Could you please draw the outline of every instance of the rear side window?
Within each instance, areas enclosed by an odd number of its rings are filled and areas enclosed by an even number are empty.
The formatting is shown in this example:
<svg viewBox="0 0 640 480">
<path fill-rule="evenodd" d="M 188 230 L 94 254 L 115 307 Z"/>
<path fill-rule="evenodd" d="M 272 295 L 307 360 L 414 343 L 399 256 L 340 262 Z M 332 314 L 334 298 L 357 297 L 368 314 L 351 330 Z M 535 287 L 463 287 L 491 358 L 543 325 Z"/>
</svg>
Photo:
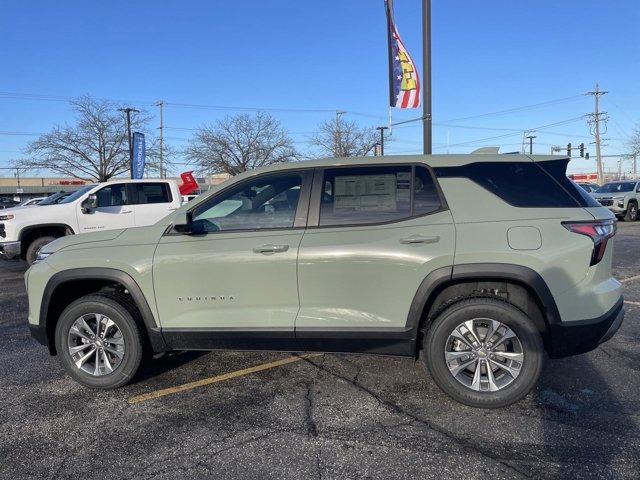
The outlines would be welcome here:
<svg viewBox="0 0 640 480">
<path fill-rule="evenodd" d="M 172 196 L 168 184 L 163 182 L 157 183 L 142 183 L 136 184 L 137 196 L 137 204 L 146 204 L 169 203 L 172 201 Z"/>
<path fill-rule="evenodd" d="M 467 177 L 510 204 L 517 207 L 557 208 L 564 207 L 581 207 L 598 206 L 600 205 L 586 193 L 575 186 L 566 176 L 567 159 L 542 162 L 481 162 L 455 167 L 441 167 L 436 169 L 436 177 Z"/>
<path fill-rule="evenodd" d="M 386 223 L 436 211 L 441 208 L 441 202 L 431 174 L 426 168 L 407 165 L 394 166 L 337 168 L 324 170 L 319 226 L 331 226 Z"/>
</svg>

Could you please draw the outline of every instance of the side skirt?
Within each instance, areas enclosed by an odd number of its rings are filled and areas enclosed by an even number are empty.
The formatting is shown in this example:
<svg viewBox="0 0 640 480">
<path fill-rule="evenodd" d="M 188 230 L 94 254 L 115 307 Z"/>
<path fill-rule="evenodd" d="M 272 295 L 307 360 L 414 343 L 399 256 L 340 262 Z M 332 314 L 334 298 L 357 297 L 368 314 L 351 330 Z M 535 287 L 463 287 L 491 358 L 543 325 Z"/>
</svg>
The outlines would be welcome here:
<svg viewBox="0 0 640 480">
<path fill-rule="evenodd" d="M 267 329 L 259 330 L 231 329 L 227 328 L 213 329 L 209 328 L 195 329 L 163 328 L 162 333 L 169 348 L 177 350 L 230 350 L 253 351 L 278 351 L 299 352 L 303 351 L 337 353 L 353 353 L 400 356 L 415 356 L 415 337 L 411 329 L 392 329 L 332 330 L 304 329 L 296 331 Z"/>
</svg>

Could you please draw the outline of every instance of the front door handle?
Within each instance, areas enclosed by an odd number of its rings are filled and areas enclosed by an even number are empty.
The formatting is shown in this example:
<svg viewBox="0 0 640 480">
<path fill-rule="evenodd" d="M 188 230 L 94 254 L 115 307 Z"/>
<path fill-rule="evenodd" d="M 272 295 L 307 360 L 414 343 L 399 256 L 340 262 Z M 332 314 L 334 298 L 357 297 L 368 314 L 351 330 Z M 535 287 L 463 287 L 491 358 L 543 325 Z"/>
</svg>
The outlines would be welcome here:
<svg viewBox="0 0 640 480">
<path fill-rule="evenodd" d="M 270 254 L 272 253 L 285 252 L 289 249 L 289 245 L 280 245 L 266 244 L 255 248 L 253 250 L 254 253 Z"/>
<path fill-rule="evenodd" d="M 440 240 L 440 236 L 431 236 L 415 235 L 411 235 L 411 236 L 400 239 L 400 243 L 405 244 L 425 244 L 436 243 Z"/>
<path fill-rule="evenodd" d="M 127 214 L 132 213 L 132 210 L 121 210 L 122 215 L 123 214 Z"/>
</svg>

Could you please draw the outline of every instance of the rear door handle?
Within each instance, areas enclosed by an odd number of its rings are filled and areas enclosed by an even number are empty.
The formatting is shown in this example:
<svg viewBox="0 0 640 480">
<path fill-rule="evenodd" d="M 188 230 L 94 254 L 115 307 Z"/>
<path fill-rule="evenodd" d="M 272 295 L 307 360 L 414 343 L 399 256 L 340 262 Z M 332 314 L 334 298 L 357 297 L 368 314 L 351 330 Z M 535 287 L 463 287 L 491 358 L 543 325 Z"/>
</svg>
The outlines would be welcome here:
<svg viewBox="0 0 640 480">
<path fill-rule="evenodd" d="M 132 210 L 122 210 L 121 213 L 124 214 L 132 213 Z"/>
<path fill-rule="evenodd" d="M 411 235 L 411 236 L 400 239 L 400 243 L 405 244 L 425 244 L 436 243 L 440 240 L 440 236 L 431 236 L 415 235 Z"/>
<path fill-rule="evenodd" d="M 280 245 L 266 244 L 255 248 L 253 250 L 254 253 L 270 254 L 271 253 L 285 252 L 289 249 L 289 245 Z"/>
</svg>

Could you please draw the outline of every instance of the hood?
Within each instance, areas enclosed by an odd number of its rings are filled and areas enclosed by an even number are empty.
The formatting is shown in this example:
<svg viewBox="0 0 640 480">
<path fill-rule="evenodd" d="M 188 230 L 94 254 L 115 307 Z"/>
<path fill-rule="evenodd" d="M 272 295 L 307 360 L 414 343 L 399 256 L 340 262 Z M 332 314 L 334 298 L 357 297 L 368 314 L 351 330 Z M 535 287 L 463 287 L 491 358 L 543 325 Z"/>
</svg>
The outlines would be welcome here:
<svg viewBox="0 0 640 480">
<path fill-rule="evenodd" d="M 622 198 L 633 192 L 612 192 L 610 193 L 594 192 L 590 194 L 595 198 L 597 199 L 604 198 Z"/>
<path fill-rule="evenodd" d="M 61 237 L 42 247 L 42 253 L 54 253 L 70 246 L 89 243 L 114 240 L 115 239 L 125 232 L 126 229 L 113 229 L 115 230 L 110 230 L 72 235 Z"/>
</svg>

